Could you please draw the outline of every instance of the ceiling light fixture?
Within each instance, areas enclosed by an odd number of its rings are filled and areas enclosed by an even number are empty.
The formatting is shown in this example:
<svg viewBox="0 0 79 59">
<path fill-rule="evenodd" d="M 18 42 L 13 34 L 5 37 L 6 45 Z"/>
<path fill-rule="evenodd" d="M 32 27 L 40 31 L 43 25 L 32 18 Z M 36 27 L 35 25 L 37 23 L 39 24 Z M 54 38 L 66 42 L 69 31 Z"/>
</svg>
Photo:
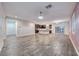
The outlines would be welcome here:
<svg viewBox="0 0 79 59">
<path fill-rule="evenodd" d="M 40 10 L 40 16 L 38 16 L 38 19 L 44 19 L 43 15 L 42 17 L 42 12 Z"/>
</svg>

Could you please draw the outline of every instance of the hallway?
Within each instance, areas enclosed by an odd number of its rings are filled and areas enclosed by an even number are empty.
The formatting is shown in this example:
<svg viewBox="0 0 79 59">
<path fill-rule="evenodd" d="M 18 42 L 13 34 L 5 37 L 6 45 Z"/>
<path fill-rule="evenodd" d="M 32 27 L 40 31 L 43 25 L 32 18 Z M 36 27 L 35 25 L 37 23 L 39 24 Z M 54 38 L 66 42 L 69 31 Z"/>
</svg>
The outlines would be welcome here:
<svg viewBox="0 0 79 59">
<path fill-rule="evenodd" d="M 6 40 L 5 38 L 4 45 L 4 46 L 0 54 L 0 55 L 5 56 L 77 56 L 76 51 L 75 51 L 73 46 L 71 42 L 68 37 L 68 36 L 61 34 L 54 34 L 56 35 L 50 34 L 43 34 L 45 35 L 41 34 L 34 34 L 36 35 L 32 35 L 23 37 L 17 37 L 17 38 L 14 36 L 8 36 Z"/>
</svg>

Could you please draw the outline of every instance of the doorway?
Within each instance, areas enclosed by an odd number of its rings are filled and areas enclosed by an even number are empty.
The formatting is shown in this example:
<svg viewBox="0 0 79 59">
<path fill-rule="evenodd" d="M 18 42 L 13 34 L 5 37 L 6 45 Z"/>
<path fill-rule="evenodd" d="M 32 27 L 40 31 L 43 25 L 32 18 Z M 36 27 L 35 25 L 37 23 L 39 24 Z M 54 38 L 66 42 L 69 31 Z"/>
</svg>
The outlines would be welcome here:
<svg viewBox="0 0 79 59">
<path fill-rule="evenodd" d="M 55 27 L 55 33 L 64 33 L 64 26 L 57 26 L 59 27 Z"/>
</svg>

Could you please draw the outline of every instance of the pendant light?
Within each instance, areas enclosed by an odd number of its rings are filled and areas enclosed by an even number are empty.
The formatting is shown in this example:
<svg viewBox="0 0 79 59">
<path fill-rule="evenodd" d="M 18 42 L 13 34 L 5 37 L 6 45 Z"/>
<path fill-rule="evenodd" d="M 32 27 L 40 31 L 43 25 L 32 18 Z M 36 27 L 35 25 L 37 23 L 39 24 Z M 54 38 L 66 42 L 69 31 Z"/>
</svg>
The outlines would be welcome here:
<svg viewBox="0 0 79 59">
<path fill-rule="evenodd" d="M 38 19 L 44 19 L 44 18 L 41 11 L 40 12 L 40 16 L 39 14 Z"/>
</svg>

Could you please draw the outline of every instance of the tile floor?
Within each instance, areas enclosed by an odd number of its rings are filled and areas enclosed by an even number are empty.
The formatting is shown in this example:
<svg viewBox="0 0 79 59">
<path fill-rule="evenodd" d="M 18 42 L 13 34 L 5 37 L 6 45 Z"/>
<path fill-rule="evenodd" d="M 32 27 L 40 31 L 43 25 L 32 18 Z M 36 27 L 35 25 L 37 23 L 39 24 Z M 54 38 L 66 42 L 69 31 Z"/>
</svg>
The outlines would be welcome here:
<svg viewBox="0 0 79 59">
<path fill-rule="evenodd" d="M 69 39 L 70 38 L 66 35 L 60 34 L 52 35 L 54 34 L 45 34 L 47 35 L 43 34 L 45 35 L 41 34 L 35 34 L 37 35 L 33 35 L 22 37 L 18 37 L 20 38 L 13 36 L 7 36 L 7 39 L 5 39 L 4 44 L 4 46 L 0 54 L 2 56 L 77 56 L 76 51 L 75 51 L 71 42 Z"/>
</svg>

